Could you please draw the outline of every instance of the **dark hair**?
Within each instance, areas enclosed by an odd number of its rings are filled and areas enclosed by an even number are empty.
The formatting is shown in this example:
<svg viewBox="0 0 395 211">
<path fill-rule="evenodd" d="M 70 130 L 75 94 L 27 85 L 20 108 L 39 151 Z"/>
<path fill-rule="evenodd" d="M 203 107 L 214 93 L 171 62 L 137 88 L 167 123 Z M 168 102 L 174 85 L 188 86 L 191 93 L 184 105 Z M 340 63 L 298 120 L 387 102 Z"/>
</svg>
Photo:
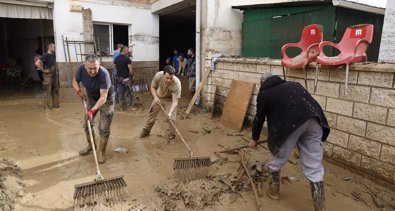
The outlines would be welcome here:
<svg viewBox="0 0 395 211">
<path fill-rule="evenodd" d="M 194 53 L 194 49 L 192 48 L 187 49 L 191 51 Z"/>
<path fill-rule="evenodd" d="M 56 45 L 55 44 L 51 42 L 52 43 L 48 43 L 46 47 L 47 47 L 47 51 L 52 45 Z"/>
<path fill-rule="evenodd" d="M 166 65 L 163 70 L 165 75 L 165 73 L 168 73 L 170 75 L 174 75 L 175 73 L 175 68 L 174 67 L 170 65 Z"/>
<path fill-rule="evenodd" d="M 119 49 L 124 45 L 119 43 L 116 45 L 116 49 Z"/>
<path fill-rule="evenodd" d="M 125 46 L 123 45 L 120 50 L 120 52 L 122 52 L 126 49 L 128 49 L 128 46 Z"/>
<path fill-rule="evenodd" d="M 92 63 L 98 61 L 98 57 L 96 55 L 90 54 L 91 55 L 87 55 L 85 59 L 85 63 L 86 62 Z"/>
</svg>

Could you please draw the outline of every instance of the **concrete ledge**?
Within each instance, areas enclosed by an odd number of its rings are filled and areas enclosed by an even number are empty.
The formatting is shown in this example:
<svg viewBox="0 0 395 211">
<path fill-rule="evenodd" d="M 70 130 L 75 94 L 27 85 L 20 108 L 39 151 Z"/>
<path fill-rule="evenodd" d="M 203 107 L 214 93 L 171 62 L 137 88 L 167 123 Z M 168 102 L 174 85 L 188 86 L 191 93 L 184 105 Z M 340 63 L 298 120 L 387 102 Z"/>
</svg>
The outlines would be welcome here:
<svg viewBox="0 0 395 211">
<path fill-rule="evenodd" d="M 395 73 L 395 66 L 394 64 L 386 63 L 371 63 L 367 62 L 369 63 L 359 63 L 351 64 L 350 66 L 350 70 L 362 71 L 369 72 L 378 72 Z M 248 58 L 236 57 L 234 58 L 219 58 L 219 62 L 233 63 L 244 64 L 252 64 L 281 66 L 281 60 L 277 59 L 263 58 Z M 308 64 L 307 68 L 316 68 L 316 64 L 315 62 Z M 323 68 L 328 69 L 339 69 L 336 67 L 326 67 L 326 66 Z"/>
</svg>

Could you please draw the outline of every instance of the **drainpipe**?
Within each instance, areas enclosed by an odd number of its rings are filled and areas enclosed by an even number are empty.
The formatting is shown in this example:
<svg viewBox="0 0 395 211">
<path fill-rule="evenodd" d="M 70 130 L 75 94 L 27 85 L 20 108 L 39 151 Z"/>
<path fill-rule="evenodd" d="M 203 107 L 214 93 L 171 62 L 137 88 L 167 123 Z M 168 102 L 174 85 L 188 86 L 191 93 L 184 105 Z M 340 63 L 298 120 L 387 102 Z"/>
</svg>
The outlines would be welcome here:
<svg viewBox="0 0 395 211">
<path fill-rule="evenodd" d="M 195 82 L 196 89 L 197 89 L 200 83 L 201 69 L 201 38 L 200 34 L 201 18 L 201 1 L 203 0 L 196 0 L 196 36 L 195 34 L 196 42 L 196 49 L 195 53 L 196 59 L 195 57 L 196 65 L 196 84 Z M 200 98 L 199 96 L 195 102 L 196 105 L 200 104 Z"/>
</svg>

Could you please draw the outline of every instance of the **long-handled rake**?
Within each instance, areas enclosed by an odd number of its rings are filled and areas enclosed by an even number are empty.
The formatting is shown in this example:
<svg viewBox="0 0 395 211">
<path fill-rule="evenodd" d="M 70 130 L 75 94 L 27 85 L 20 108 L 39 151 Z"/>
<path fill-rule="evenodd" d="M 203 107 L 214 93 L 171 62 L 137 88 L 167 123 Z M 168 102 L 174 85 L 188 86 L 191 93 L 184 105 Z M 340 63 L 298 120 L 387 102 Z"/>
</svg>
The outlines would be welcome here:
<svg viewBox="0 0 395 211">
<path fill-rule="evenodd" d="M 124 201 L 128 197 L 128 193 L 126 187 L 127 185 L 122 176 L 105 179 L 101 174 L 98 162 L 97 157 L 90 121 L 87 117 L 87 122 L 90 138 L 93 153 L 96 167 L 96 179 L 92 182 L 75 185 L 74 197 L 74 204 L 76 209 L 81 208 L 103 204 L 104 205 L 112 205 L 119 202 Z M 87 111 L 87 106 L 85 100 L 84 103 L 85 111 Z"/>
<path fill-rule="evenodd" d="M 174 159 L 174 163 L 173 167 L 176 177 L 177 177 L 184 181 L 188 181 L 193 180 L 205 178 L 209 172 L 211 164 L 210 157 L 195 157 L 191 149 L 177 128 L 173 121 L 169 118 L 160 102 L 156 102 L 164 113 L 167 119 L 180 137 L 182 141 L 188 149 L 190 156 L 185 158 L 178 158 Z"/>
</svg>

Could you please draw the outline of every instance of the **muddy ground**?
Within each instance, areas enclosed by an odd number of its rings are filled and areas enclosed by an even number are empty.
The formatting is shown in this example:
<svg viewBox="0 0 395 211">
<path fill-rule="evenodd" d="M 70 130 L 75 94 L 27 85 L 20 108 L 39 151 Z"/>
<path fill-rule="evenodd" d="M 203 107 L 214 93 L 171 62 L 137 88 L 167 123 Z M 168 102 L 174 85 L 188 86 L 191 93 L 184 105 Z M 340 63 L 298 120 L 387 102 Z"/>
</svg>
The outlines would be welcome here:
<svg viewBox="0 0 395 211">
<path fill-rule="evenodd" d="M 50 111 L 44 111 L 41 105 L 40 90 L 33 88 L 22 92 L 1 92 L 0 97 L 0 158 L 12 159 L 22 170 L 22 192 L 14 193 L 16 198 L 15 210 L 73 210 L 73 201 L 74 185 L 94 180 L 95 170 L 92 154 L 82 157 L 77 152 L 86 145 L 85 137 L 82 127 L 83 108 L 71 89 L 61 89 L 61 107 Z M 168 202 L 172 208 L 180 210 L 202 209 L 207 210 L 256 210 L 256 201 L 245 176 L 242 179 L 245 184 L 239 191 L 230 192 L 224 183 L 218 182 L 218 176 L 236 173 L 239 166 L 239 155 L 222 155 L 225 159 L 213 165 L 211 175 L 217 175 L 217 183 L 205 182 L 194 182 L 188 185 L 178 185 L 173 175 L 173 158 L 188 156 L 188 153 L 178 136 L 172 143 L 167 140 L 167 124 L 163 115 L 160 116 L 149 137 L 140 140 L 137 136 L 145 122 L 151 97 L 147 94 L 141 94 L 143 105 L 136 111 L 126 112 L 116 111 L 113 121 L 107 155 L 107 162 L 100 166 L 104 176 L 109 177 L 123 175 L 130 195 L 129 202 L 112 210 L 123 210 L 145 208 L 142 210 L 163 210 Z M 371 191 L 377 193 L 379 198 L 386 200 L 386 210 L 391 210 L 388 204 L 393 202 L 395 197 L 393 192 L 338 166 L 324 162 L 327 209 L 340 211 L 357 210 L 361 211 L 378 210 L 372 200 Z M 247 143 L 239 136 L 227 136 L 229 131 L 220 124 L 218 118 L 210 119 L 211 114 L 196 109 L 188 119 L 178 120 L 179 129 L 194 150 L 195 154 L 212 156 L 215 151 Z M 282 172 L 283 177 L 288 176 L 292 180 L 281 185 L 280 201 L 273 201 L 265 195 L 259 199 L 264 210 L 304 211 L 313 210 L 309 184 L 303 176 L 298 165 L 287 163 Z M 172 196 L 168 191 L 182 187 L 196 190 L 211 187 L 210 191 L 223 189 L 218 197 L 210 200 L 215 203 L 199 206 L 186 205 L 183 200 L 172 199 L 163 195 Z M 259 160 L 266 163 L 270 154 L 265 148 L 245 149 L 246 160 Z M 184 96 L 180 104 L 180 114 L 186 107 L 189 99 Z M 118 153 L 113 150 L 120 146 L 128 148 L 128 153 Z M 243 129 L 244 137 L 250 136 L 250 129 Z M 197 193 L 184 191 L 184 194 Z M 202 128 L 211 129 L 209 133 Z"/>
</svg>

